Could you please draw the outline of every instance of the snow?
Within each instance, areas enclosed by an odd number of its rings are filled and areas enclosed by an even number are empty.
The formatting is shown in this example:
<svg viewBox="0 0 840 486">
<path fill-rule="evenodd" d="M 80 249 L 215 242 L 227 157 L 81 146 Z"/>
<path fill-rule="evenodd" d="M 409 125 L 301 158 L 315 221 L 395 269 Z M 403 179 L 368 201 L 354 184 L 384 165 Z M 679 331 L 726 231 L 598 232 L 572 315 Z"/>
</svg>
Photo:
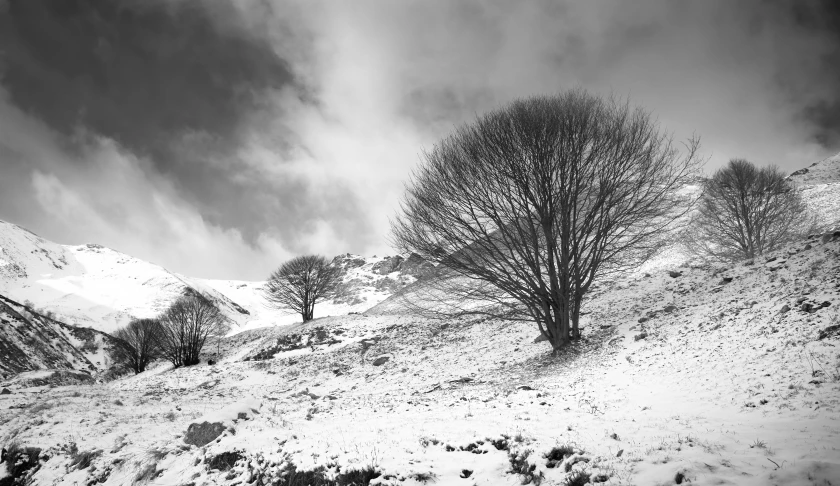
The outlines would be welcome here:
<svg viewBox="0 0 840 486">
<path fill-rule="evenodd" d="M 563 484 L 573 458 L 583 459 L 570 468 L 608 476 L 608 485 L 671 485 L 679 472 L 696 484 L 779 485 L 836 484 L 840 479 L 840 360 L 837 336 L 818 339 L 819 331 L 840 322 L 840 239 L 828 237 L 803 241 L 778 254 L 772 263 L 683 269 L 676 279 L 663 269 L 601 286 L 586 305 L 585 341 L 558 358 L 551 358 L 546 343 L 533 343 L 538 331 L 531 325 L 479 318 L 432 321 L 404 313 L 333 316 L 302 324 L 245 331 L 227 338 L 225 361 L 178 370 L 162 364 L 142 374 L 103 384 L 45 389 L 34 395 L 15 387 L 14 394 L 0 397 L 0 443 L 11 438 L 52 451 L 33 484 L 73 484 L 104 475 L 103 484 L 126 484 L 152 462 L 160 473 L 150 484 L 243 484 L 260 473 L 267 477 L 289 460 L 302 469 L 322 466 L 331 471 L 374 466 L 383 474 L 371 484 L 419 485 L 428 473 L 437 485 L 518 484 L 522 478 L 510 473 L 509 453 L 490 444 L 506 435 L 514 453 L 532 450 L 529 459 L 546 484 Z M 260 409 L 204 448 L 184 445 L 182 438 L 189 424 L 208 420 L 230 422 L 252 409 Z M 60 449 L 70 439 L 82 450 L 103 450 L 90 469 L 72 470 Z M 244 360 L 290 333 L 302 335 L 300 348 L 280 352 L 264 362 Z M 230 471 L 210 470 L 204 461 L 231 450 L 244 456 Z M 569 444 L 577 453 L 551 469 L 543 457 L 553 446 Z M 798 301 L 832 303 L 814 312 L 804 311 Z M 319 329 L 329 334 L 322 342 L 313 337 Z M 391 358 L 379 367 L 372 364 L 381 355 Z M 472 471 L 467 481 L 461 478 L 464 469 Z"/>
<path fill-rule="evenodd" d="M 830 234 L 802 241 L 752 264 L 688 267 L 681 252 L 670 248 L 637 272 L 597 286 L 584 308 L 583 340 L 555 359 L 533 325 L 476 317 L 433 321 L 407 312 L 391 294 L 414 278 L 397 272 L 383 276 L 373 269 L 384 257 L 341 256 L 354 264 L 344 279 L 353 291 L 351 300 L 316 305 L 316 319 L 303 325 L 298 316 L 270 309 L 261 293 L 263 282 L 193 279 L 97 245 L 64 246 L 51 243 L 15 226 L 0 222 L 0 292 L 86 325 L 111 331 L 129 318 L 155 315 L 188 286 L 217 298 L 236 325 L 228 337 L 211 345 L 217 364 L 174 369 L 168 363 L 155 363 L 147 372 L 109 382 L 67 386 L 30 386 L 26 383 L 50 377 L 54 370 L 29 371 L 0 384 L 14 393 L 0 396 L 0 446 L 13 442 L 44 449 L 45 457 L 31 484 L 253 484 L 259 476 L 268 484 L 288 462 L 306 470 L 321 467 L 330 474 L 372 466 L 382 474 L 370 484 L 439 485 L 521 484 L 523 477 L 511 472 L 510 454 L 525 455 L 544 485 L 561 485 L 575 470 L 603 476 L 607 485 L 674 485 L 679 474 L 693 485 L 840 485 L 840 332 L 828 332 L 840 323 L 840 238 Z M 809 203 L 826 220 L 840 215 L 838 155 L 793 176 Z M 182 439 L 189 425 L 206 421 L 226 423 L 227 431 L 204 447 L 187 446 Z M 70 443 L 82 451 L 98 451 L 88 468 L 71 467 Z M 241 457 L 230 470 L 209 469 L 210 459 L 233 451 Z M 574 454 L 553 465 L 543 455 L 558 445 L 573 447 Z M 99 348 L 85 356 L 92 361 L 106 359 Z M 82 343 L 66 332 L 62 333 L 73 345 Z"/>
</svg>

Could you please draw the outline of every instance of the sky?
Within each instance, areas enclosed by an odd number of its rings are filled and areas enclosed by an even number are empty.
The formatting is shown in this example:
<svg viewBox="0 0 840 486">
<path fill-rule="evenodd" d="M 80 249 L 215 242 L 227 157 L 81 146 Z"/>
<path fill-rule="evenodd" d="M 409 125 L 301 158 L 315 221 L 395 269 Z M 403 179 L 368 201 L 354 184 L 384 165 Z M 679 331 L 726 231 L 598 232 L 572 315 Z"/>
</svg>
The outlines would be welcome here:
<svg viewBox="0 0 840 486">
<path fill-rule="evenodd" d="M 287 259 L 305 253 L 383 255 L 395 253 L 388 245 L 389 218 L 393 218 L 412 169 L 422 162 L 422 154 L 456 127 L 519 97 L 555 93 L 578 87 L 606 96 L 615 94 L 649 110 L 677 140 L 700 135 L 708 173 L 734 157 L 778 166 L 789 173 L 840 151 L 840 2 L 833 0 L 740 0 L 455 1 L 83 0 L 0 0 L 0 217 L 62 244 L 98 243 L 194 277 L 260 280 Z"/>
</svg>

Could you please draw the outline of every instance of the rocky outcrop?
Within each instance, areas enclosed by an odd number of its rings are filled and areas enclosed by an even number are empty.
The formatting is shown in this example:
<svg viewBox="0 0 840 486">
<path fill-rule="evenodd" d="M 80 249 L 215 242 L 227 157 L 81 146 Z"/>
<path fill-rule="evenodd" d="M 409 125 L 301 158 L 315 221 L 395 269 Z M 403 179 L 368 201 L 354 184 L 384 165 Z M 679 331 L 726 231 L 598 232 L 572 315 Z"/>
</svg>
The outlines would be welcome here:
<svg viewBox="0 0 840 486">
<path fill-rule="evenodd" d="M 21 372 L 41 369 L 76 370 L 92 373 L 98 372 L 102 368 L 89 359 L 85 354 L 94 355 L 99 348 L 113 346 L 113 339 L 109 335 L 87 328 L 80 328 L 63 323 L 42 314 L 27 306 L 0 295 L 0 375 L 6 377 Z"/>
</svg>

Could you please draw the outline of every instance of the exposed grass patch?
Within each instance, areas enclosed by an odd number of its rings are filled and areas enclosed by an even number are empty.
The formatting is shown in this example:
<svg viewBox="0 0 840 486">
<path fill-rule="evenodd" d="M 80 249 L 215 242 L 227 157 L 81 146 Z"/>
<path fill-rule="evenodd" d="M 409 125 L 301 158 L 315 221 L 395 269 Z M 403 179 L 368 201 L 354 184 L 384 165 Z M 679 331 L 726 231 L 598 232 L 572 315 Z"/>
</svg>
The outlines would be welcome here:
<svg viewBox="0 0 840 486">
<path fill-rule="evenodd" d="M 227 471 L 233 468 L 238 461 L 244 458 L 241 452 L 233 450 L 235 451 L 226 451 L 214 456 L 207 461 L 208 468 L 212 470 Z"/>
<path fill-rule="evenodd" d="M 543 476 L 542 472 L 535 474 L 536 464 L 528 462 L 528 459 L 533 451 L 529 449 L 526 449 L 518 453 L 514 452 L 510 452 L 508 457 L 510 464 L 510 468 L 507 473 L 517 474 L 520 475 L 522 479 L 521 484 L 533 484 L 537 485 L 541 484 Z"/>
<path fill-rule="evenodd" d="M 590 483 L 591 475 L 584 471 L 576 471 L 564 479 L 563 486 L 585 486 Z"/>
<path fill-rule="evenodd" d="M 37 471 L 40 465 L 38 460 L 41 452 L 41 448 L 29 447 L 24 447 L 14 440 L 6 448 L 6 455 L 3 462 L 9 475 L 7 478 L 11 478 L 12 484 L 26 484 L 26 480 L 15 483 L 14 481 L 25 478 Z"/>
</svg>

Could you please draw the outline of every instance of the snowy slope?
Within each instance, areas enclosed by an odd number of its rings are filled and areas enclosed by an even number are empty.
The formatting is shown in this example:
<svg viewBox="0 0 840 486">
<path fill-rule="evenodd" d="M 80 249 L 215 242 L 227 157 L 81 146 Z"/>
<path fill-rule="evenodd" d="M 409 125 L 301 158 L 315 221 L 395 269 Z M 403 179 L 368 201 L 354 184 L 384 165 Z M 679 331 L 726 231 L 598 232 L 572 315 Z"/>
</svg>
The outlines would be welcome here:
<svg viewBox="0 0 840 486">
<path fill-rule="evenodd" d="M 136 480 L 155 484 L 271 484 L 293 463 L 300 471 L 323 467 L 331 474 L 371 466 L 379 475 L 369 484 L 408 485 L 472 485 L 525 484 L 530 474 L 542 477 L 541 485 L 559 485 L 578 472 L 590 474 L 594 485 L 824 485 L 840 483 L 840 234 L 829 234 L 800 242 L 751 265 L 678 269 L 680 274 L 664 271 L 603 285 L 587 304 L 583 340 L 558 359 L 551 359 L 547 343 L 535 343 L 536 326 L 481 318 L 430 321 L 407 314 L 337 316 L 290 327 L 252 330 L 226 338 L 226 354 L 240 358 L 217 365 L 175 370 L 163 367 L 105 385 L 59 388 L 28 396 L 25 388 L 11 383 L 12 395 L 0 396 L 0 444 L 15 439 L 23 445 L 43 448 L 46 454 L 31 484 L 130 484 Z M 217 418 L 231 429 L 203 447 L 183 444 L 190 425 Z M 568 446 L 573 454 L 553 461 L 546 457 L 556 446 Z M 72 465 L 79 451 L 93 453 L 90 468 Z M 518 473 L 510 469 L 527 452 Z M 81 422 L 86 429 L 83 435 L 74 434 Z"/>
<path fill-rule="evenodd" d="M 806 168 L 793 172 L 788 178 L 794 186 L 800 189 L 806 202 L 811 210 L 827 225 L 840 228 L 840 154 L 819 161 Z"/>
<path fill-rule="evenodd" d="M 162 312 L 179 296 L 192 292 L 199 292 L 214 301 L 231 320 L 233 333 L 261 327 L 292 324 L 301 320 L 299 315 L 271 308 L 261 293 L 265 282 L 254 282 L 192 278 L 171 272 L 164 268 L 96 244 L 69 246 L 55 244 L 13 224 L 0 221 L 0 292 L 20 302 L 27 302 L 44 312 L 52 312 L 60 321 L 111 333 L 135 317 L 152 317 Z M 389 296 L 394 290 L 411 283 L 428 269 L 422 262 L 397 256 L 364 258 L 357 255 L 346 254 L 336 257 L 335 262 L 344 268 L 344 295 L 336 300 L 319 303 L 316 307 L 316 317 L 361 312 Z"/>
<path fill-rule="evenodd" d="M 161 267 L 98 245 L 63 246 L 47 241 L 15 225 L 0 220 L 0 292 L 20 302 L 30 302 L 39 310 L 52 312 L 61 321 L 110 333 L 124 325 L 133 317 L 151 317 L 162 311 L 179 296 L 192 290 L 200 292 L 215 301 L 226 314 L 237 323 L 245 319 L 246 311 L 229 299 L 197 279 L 193 280 L 170 272 Z"/>
<path fill-rule="evenodd" d="M 56 369 L 79 370 L 88 373 L 95 373 L 107 367 L 106 352 L 112 345 L 112 339 L 106 334 L 90 329 L 70 326 L 40 314 L 24 305 L 0 295 L 0 377 L 6 377 L 16 373 L 37 369 Z"/>
</svg>

